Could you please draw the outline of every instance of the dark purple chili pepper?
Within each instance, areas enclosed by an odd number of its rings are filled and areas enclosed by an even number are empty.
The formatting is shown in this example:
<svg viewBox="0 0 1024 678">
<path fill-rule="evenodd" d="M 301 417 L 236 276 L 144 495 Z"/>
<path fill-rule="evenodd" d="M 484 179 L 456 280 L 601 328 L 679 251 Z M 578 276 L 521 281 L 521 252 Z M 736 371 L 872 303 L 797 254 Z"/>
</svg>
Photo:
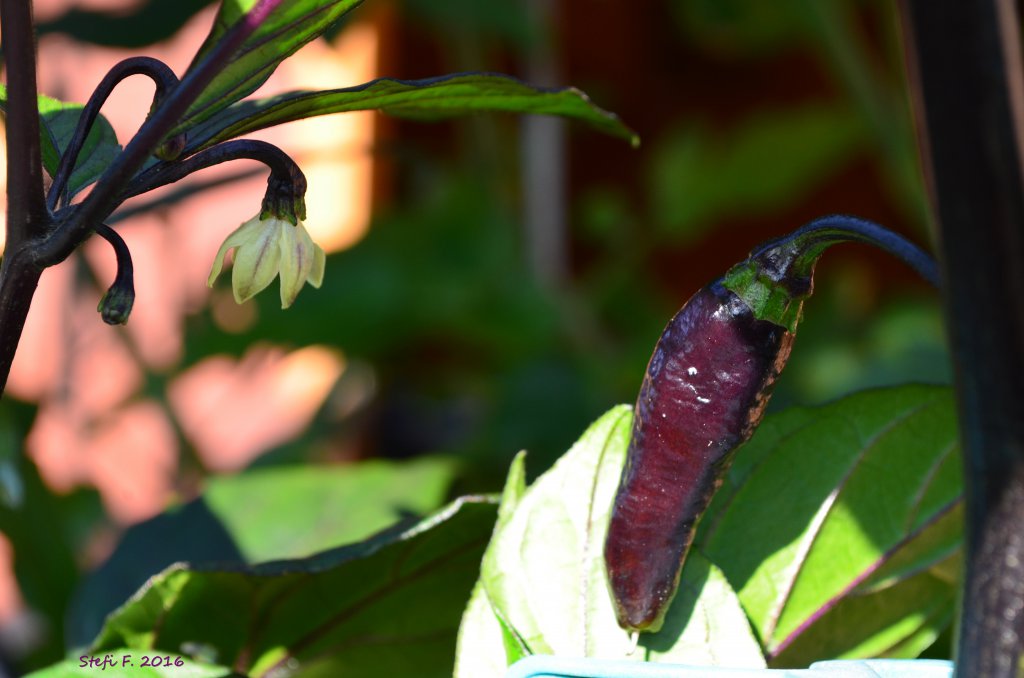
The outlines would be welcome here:
<svg viewBox="0 0 1024 678">
<path fill-rule="evenodd" d="M 737 447 L 749 439 L 761 419 L 773 385 L 788 358 L 803 301 L 811 295 L 814 265 L 827 246 L 852 241 L 874 244 L 902 259 L 935 286 L 939 285 L 936 263 L 915 245 L 876 224 L 850 216 L 834 215 L 815 220 L 785 237 L 765 243 L 723 277 L 697 292 L 670 321 L 654 349 L 635 407 L 632 435 L 606 538 L 604 557 L 619 624 L 629 631 L 658 631 L 678 585 L 679 577 L 698 522 L 718 487 Z"/>
</svg>

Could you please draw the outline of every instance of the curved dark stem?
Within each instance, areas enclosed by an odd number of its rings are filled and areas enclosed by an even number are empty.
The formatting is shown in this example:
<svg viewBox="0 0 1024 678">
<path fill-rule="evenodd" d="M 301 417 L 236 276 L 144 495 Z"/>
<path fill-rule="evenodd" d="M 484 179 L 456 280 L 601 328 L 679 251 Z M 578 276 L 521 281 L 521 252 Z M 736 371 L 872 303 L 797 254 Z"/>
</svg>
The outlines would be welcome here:
<svg viewBox="0 0 1024 678">
<path fill-rule="evenodd" d="M 269 143 L 256 140 L 233 140 L 216 145 L 181 161 L 158 163 L 135 178 L 119 196 L 119 202 L 162 186 L 176 182 L 197 171 L 228 161 L 240 159 L 252 159 L 267 165 L 271 171 L 271 178 L 280 181 L 292 183 L 298 195 L 304 195 L 306 186 L 306 179 L 298 166 L 284 151 Z"/>
<path fill-rule="evenodd" d="M 105 323 L 113 325 L 126 323 L 131 311 L 135 298 L 133 264 L 130 252 L 126 244 L 118 233 L 105 224 L 100 224 L 96 229 L 96 233 L 106 240 L 112 247 L 115 253 L 117 268 L 115 279 L 101 300 L 98 308 Z"/>
<path fill-rule="evenodd" d="M 117 267 L 117 271 L 114 283 L 131 281 L 133 278 L 133 264 L 130 252 L 126 244 L 119 234 L 106 224 L 100 224 L 96 229 L 96 233 L 110 244 L 115 253 Z"/>
<path fill-rule="evenodd" d="M 910 241 L 872 221 L 849 215 L 829 215 L 814 220 L 786 236 L 766 243 L 751 253 L 751 258 L 775 259 L 774 265 L 780 269 L 785 268 L 787 274 L 808 275 L 822 252 L 830 246 L 842 242 L 859 242 L 876 246 L 905 262 L 924 279 L 936 288 L 940 287 L 940 276 L 937 263 L 931 255 Z"/>
<path fill-rule="evenodd" d="M 196 195 L 215 188 L 256 177 L 262 174 L 265 170 L 258 167 L 252 167 L 227 176 L 219 177 L 211 180 L 191 182 L 186 185 L 178 187 L 155 199 L 120 208 L 109 217 L 106 223 L 112 225 L 154 210 L 178 204 Z"/>
<path fill-rule="evenodd" d="M 926 252 L 902 237 L 873 222 L 846 215 L 830 215 L 813 221 L 785 236 L 768 242 L 755 249 L 749 257 L 732 268 L 722 279 L 722 284 L 746 303 L 757 319 L 769 321 L 795 332 L 801 316 L 802 304 L 813 292 L 813 273 L 819 257 L 831 245 L 846 242 L 861 242 L 874 245 L 906 262 L 929 282 L 938 287 L 940 279 L 936 263 Z"/>
<path fill-rule="evenodd" d="M 119 203 L 121 192 L 168 132 L 169 133 L 205 88 L 224 67 L 248 38 L 284 0 L 257 0 L 255 6 L 228 30 L 204 60 L 186 75 L 158 109 L 153 112 L 116 160 L 108 167 L 93 189 L 62 227 L 57 229 L 39 248 L 38 255 L 41 261 L 60 261 L 67 257 L 89 232 L 109 216 Z M 23 3 L 25 0 L 6 0 L 11 4 Z"/>
<path fill-rule="evenodd" d="M 97 117 L 102 106 L 113 90 L 121 81 L 133 75 L 141 74 L 150 77 L 156 86 L 152 108 L 156 108 L 178 83 L 178 78 L 167 65 L 156 59 L 142 56 L 125 59 L 114 66 L 104 77 L 94 91 L 81 113 L 75 130 L 63 154 L 47 196 L 47 208 L 54 210 L 67 188 L 67 183 L 82 147 Z"/>
</svg>

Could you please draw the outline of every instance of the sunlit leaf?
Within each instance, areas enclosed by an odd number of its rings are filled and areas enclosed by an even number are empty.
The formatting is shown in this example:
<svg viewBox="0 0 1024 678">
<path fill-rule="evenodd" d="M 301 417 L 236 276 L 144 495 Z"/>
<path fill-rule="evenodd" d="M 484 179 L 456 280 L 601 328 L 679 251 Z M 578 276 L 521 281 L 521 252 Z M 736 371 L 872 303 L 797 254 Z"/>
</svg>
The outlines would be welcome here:
<svg viewBox="0 0 1024 678">
<path fill-rule="evenodd" d="M 458 636 L 454 678 L 484 678 L 488 676 L 502 676 L 510 662 L 506 659 L 507 647 L 504 641 L 503 629 L 493 609 L 482 584 L 478 582 L 475 586 L 461 621 Z"/>
<path fill-rule="evenodd" d="M 701 548 L 720 567 L 736 590 L 770 657 L 796 642 L 813 645 L 814 641 L 800 636 L 828 635 L 831 630 L 817 622 L 838 606 L 857 607 L 845 597 L 868 595 L 886 611 L 867 615 L 855 634 L 868 638 L 884 635 L 886 643 L 895 647 L 900 639 L 888 626 L 903 618 L 950 619 L 932 610 L 937 600 L 951 602 L 955 582 L 932 578 L 933 585 L 947 588 L 929 595 L 901 595 L 902 585 L 954 555 L 959 545 L 961 525 L 954 515 L 961 500 L 956 421 L 949 388 L 912 386 L 859 393 L 815 410 L 797 410 L 767 419 L 752 440 L 737 455 L 743 482 L 714 505 L 702 531 Z M 835 651 L 849 657 L 856 650 L 852 645 Z"/>
<path fill-rule="evenodd" d="M 815 622 L 814 632 L 799 635 L 772 660 L 772 667 L 801 667 L 823 657 L 842 659 L 877 657 L 900 659 L 916 658 L 923 651 L 933 644 L 943 630 L 949 627 L 953 619 L 957 586 L 930 571 L 925 571 L 884 590 L 866 594 L 854 593 L 847 596 Z"/>
<path fill-rule="evenodd" d="M 530 653 L 522 640 L 503 618 L 499 617 L 500 612 L 492 604 L 482 580 L 478 580 L 462 618 L 459 631 L 456 655 L 455 678 L 475 678 L 479 676 L 502 675 L 509 664 Z M 526 491 L 525 452 L 520 452 L 514 459 L 510 467 L 500 502 L 494 534 L 499 533 L 514 515 L 515 510 Z"/>
<path fill-rule="evenodd" d="M 383 460 L 375 460 L 336 466 L 269 467 L 230 477 L 213 479 L 204 495 L 205 502 L 231 535 L 246 561 L 252 563 L 274 559 L 302 557 L 318 551 L 362 539 L 404 518 L 421 516 L 435 510 L 443 503 L 455 471 L 453 460 L 437 456 L 399 463 Z"/>
</svg>

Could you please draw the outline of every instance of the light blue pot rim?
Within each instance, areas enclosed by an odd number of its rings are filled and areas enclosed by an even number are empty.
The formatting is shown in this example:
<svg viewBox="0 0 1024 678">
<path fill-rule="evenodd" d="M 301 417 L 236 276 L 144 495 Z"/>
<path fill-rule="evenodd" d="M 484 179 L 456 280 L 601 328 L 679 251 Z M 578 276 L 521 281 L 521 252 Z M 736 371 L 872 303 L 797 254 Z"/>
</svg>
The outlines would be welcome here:
<svg viewBox="0 0 1024 678">
<path fill-rule="evenodd" d="M 509 668 L 505 678 L 778 678 L 951 678 L 953 674 L 953 663 L 945 660 L 838 660 L 817 662 L 807 669 L 764 669 L 709 667 L 623 661 L 608 661 L 589 658 L 574 658 L 534 655 L 521 660 Z"/>
</svg>

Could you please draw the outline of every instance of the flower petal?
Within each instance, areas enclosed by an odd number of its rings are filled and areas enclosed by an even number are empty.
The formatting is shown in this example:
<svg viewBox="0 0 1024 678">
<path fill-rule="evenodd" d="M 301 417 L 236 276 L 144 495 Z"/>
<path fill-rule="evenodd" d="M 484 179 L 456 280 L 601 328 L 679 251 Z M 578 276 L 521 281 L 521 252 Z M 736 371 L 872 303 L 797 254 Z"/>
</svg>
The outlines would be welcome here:
<svg viewBox="0 0 1024 678">
<path fill-rule="evenodd" d="M 302 282 L 305 283 L 310 274 L 315 262 L 315 252 L 318 247 L 311 238 L 302 221 L 299 221 L 296 227 L 296 237 L 299 245 L 300 259 L 299 264 L 301 274 Z"/>
<path fill-rule="evenodd" d="M 254 229 L 248 233 L 246 241 L 239 246 L 236 252 L 232 276 L 232 283 L 235 300 L 240 304 L 266 288 L 277 274 L 281 263 L 279 242 L 283 228 L 291 228 L 290 224 L 274 217 L 260 222 L 261 227 L 258 231 Z"/>
<path fill-rule="evenodd" d="M 325 268 L 325 252 L 320 246 L 314 243 L 314 252 L 313 265 L 307 277 L 307 282 L 315 288 L 320 288 L 323 280 Z"/>
<path fill-rule="evenodd" d="M 259 232 L 262 228 L 259 219 L 259 214 L 257 216 L 243 223 L 230 234 L 221 245 L 216 255 L 208 280 L 208 287 L 213 287 L 214 282 L 222 271 L 226 254 L 231 249 L 237 247 L 245 242 L 252 236 L 253 232 Z"/>
<path fill-rule="evenodd" d="M 283 228 L 280 240 L 281 263 L 280 286 L 280 296 L 283 309 L 292 305 L 305 281 L 313 262 L 312 242 L 300 221 L 296 226 Z"/>
<path fill-rule="evenodd" d="M 207 283 L 208 287 L 212 288 L 216 279 L 223 270 L 224 259 L 228 250 L 233 246 L 226 240 L 220 247 L 216 255 Z"/>
</svg>

